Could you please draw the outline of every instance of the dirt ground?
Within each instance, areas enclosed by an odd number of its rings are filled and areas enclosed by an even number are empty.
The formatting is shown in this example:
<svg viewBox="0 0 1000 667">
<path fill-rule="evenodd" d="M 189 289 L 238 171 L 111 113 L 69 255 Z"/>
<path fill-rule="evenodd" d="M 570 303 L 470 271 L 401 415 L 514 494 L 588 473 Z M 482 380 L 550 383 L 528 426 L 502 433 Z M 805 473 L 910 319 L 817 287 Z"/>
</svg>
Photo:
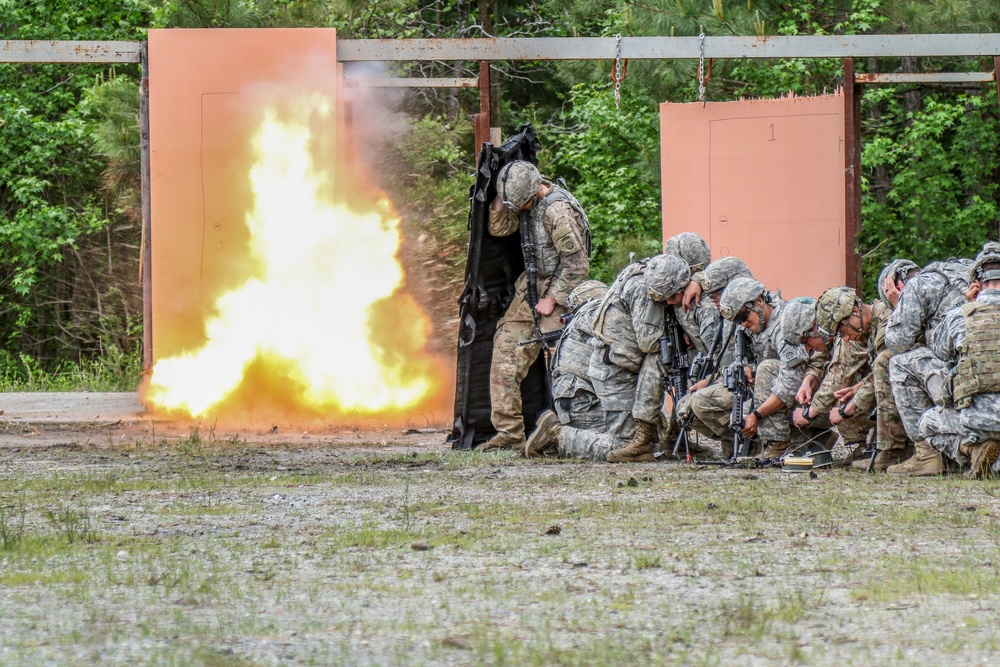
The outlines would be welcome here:
<svg viewBox="0 0 1000 667">
<path fill-rule="evenodd" d="M 995 481 L 971 482 L 961 478 L 901 479 L 828 468 L 811 475 L 660 464 L 618 466 L 591 462 L 519 459 L 509 454 L 452 453 L 444 444 L 444 427 L 226 429 L 215 425 L 156 422 L 139 413 L 134 395 L 0 395 L 0 639 L 0 664 L 23 665 L 506 665 L 947 665 L 998 664 L 1000 655 L 994 624 L 1000 605 L 1000 492 Z"/>
</svg>

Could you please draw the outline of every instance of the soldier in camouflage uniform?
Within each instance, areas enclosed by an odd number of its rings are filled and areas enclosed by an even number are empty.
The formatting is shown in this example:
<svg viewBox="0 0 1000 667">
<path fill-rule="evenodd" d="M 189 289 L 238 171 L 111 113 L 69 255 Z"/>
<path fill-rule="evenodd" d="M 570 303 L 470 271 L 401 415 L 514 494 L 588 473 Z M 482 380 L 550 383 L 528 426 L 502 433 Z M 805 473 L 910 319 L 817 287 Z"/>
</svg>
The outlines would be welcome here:
<svg viewBox="0 0 1000 667">
<path fill-rule="evenodd" d="M 930 264 L 906 284 L 888 321 L 885 336 L 886 347 L 894 354 L 889 364 L 889 377 L 895 402 L 905 431 L 914 444 L 914 455 L 907 461 L 887 467 L 887 473 L 911 476 L 935 475 L 945 471 L 944 462 L 939 452 L 919 437 L 918 423 L 923 414 L 934 405 L 943 406 L 950 400 L 950 373 L 945 362 L 938 358 L 925 344 L 926 336 L 941 322 L 948 310 L 967 301 L 966 292 L 969 288 L 969 277 L 973 262 L 966 259 L 952 260 Z"/>
<path fill-rule="evenodd" d="M 507 236 L 520 230 L 520 215 L 525 212 L 534 247 L 534 259 L 537 270 L 537 292 L 539 299 L 533 311 L 527 300 L 527 276 L 522 272 L 515 284 L 515 294 L 495 332 L 490 379 L 492 412 L 491 420 L 498 433 L 480 448 L 484 451 L 524 447 L 525 437 L 520 386 L 541 349 L 541 343 L 519 346 L 519 342 L 531 339 L 536 332 L 535 317 L 542 332 L 559 328 L 559 317 L 567 311 L 567 296 L 589 273 L 589 224 L 581 206 L 569 192 L 542 177 L 533 165 L 524 161 L 514 161 L 504 166 L 498 174 L 497 195 L 490 207 L 489 232 L 495 236 Z"/>
<path fill-rule="evenodd" d="M 714 306 L 718 309 L 722 293 L 731 281 L 741 277 L 753 278 L 752 274 L 744 261 L 734 256 L 727 256 L 709 264 L 705 269 L 693 275 L 682 296 L 682 307 L 686 309 L 699 309 L 703 301 L 702 296 L 707 295 Z M 719 437 L 715 431 L 701 422 L 691 408 L 691 401 L 695 393 L 719 381 L 718 370 L 732 362 L 733 343 L 731 332 L 734 325 L 720 317 L 719 325 L 715 336 L 721 336 L 716 352 L 717 358 L 716 373 L 691 385 L 686 396 L 679 401 L 677 407 L 677 417 L 688 422 L 688 426 L 697 432 L 714 439 Z M 726 349 L 720 349 L 726 341 L 730 342 Z M 671 429 L 671 437 L 676 437 L 676 433 Z"/>
<path fill-rule="evenodd" d="M 869 415 L 874 404 L 870 363 L 875 357 L 874 351 L 883 345 L 884 323 L 888 309 L 877 299 L 874 308 L 860 301 L 853 289 L 846 287 L 834 287 L 824 292 L 817 301 L 815 321 L 804 335 L 812 338 L 810 345 L 833 346 L 829 363 L 821 368 L 811 364 L 796 399 L 802 406 L 793 413 L 793 422 L 800 427 L 835 428 L 848 447 L 864 442 L 874 425 Z M 864 388 L 864 395 L 855 401 Z"/>
<path fill-rule="evenodd" d="M 560 456 L 587 458 L 612 462 L 653 461 L 653 443 L 664 399 L 663 370 L 659 358 L 659 340 L 664 334 L 664 299 L 683 288 L 689 277 L 688 265 L 677 256 L 660 255 L 629 265 L 619 274 L 598 307 L 593 324 L 596 346 L 590 357 L 589 374 L 604 411 L 605 423 L 600 429 L 583 429 L 566 425 L 546 414 L 525 451 L 531 456 L 556 450 Z"/>
<path fill-rule="evenodd" d="M 713 304 L 707 304 L 703 307 L 693 308 L 680 307 L 682 296 L 677 297 L 674 312 L 675 316 L 696 351 L 700 353 L 707 352 L 719 320 L 717 309 Z M 687 262 L 692 276 L 705 269 L 711 258 L 710 250 L 705 240 L 694 232 L 684 232 L 668 239 L 665 244 L 665 254 L 679 256 Z"/>
<path fill-rule="evenodd" d="M 747 437 L 759 436 L 764 449 L 765 458 L 777 458 L 788 448 L 791 436 L 790 406 L 805 374 L 808 362 L 805 350 L 801 345 L 789 345 L 781 333 L 782 310 L 786 306 L 779 293 L 766 291 L 764 285 L 753 279 L 739 278 L 729 283 L 722 295 L 719 308 L 722 318 L 748 329 L 757 361 L 754 386 L 754 403 L 757 407 L 745 418 L 741 433 Z M 710 430 L 712 436 L 722 440 L 726 457 L 732 455 L 729 433 L 729 419 L 733 398 L 732 394 L 720 381 L 695 393 L 690 400 L 690 405 L 702 426 Z"/>
<path fill-rule="evenodd" d="M 566 326 L 552 357 L 551 368 L 552 389 L 555 411 L 561 423 L 585 429 L 601 427 L 604 422 L 603 411 L 589 376 L 589 360 L 594 347 L 593 320 L 602 298 L 608 292 L 608 286 L 598 280 L 585 280 L 571 292 L 567 300 L 567 305 L 571 310 L 572 318 Z"/>
<path fill-rule="evenodd" d="M 881 349 L 876 355 L 872 364 L 872 388 L 877 408 L 876 421 L 877 446 L 878 453 L 874 461 L 873 469 L 884 471 L 890 466 L 906 460 L 912 453 L 913 449 L 902 423 L 893 395 L 889 375 L 889 365 L 893 353 L 884 346 L 884 330 L 889 314 L 895 307 L 902 291 L 908 281 L 920 272 L 920 268 L 910 260 L 896 259 L 884 267 L 877 281 L 879 300 L 888 308 L 881 338 Z M 857 461 L 859 469 L 863 462 Z"/>
<path fill-rule="evenodd" d="M 987 241 L 974 263 L 971 274 L 973 300 L 949 311 L 939 325 L 928 334 L 928 344 L 935 356 L 946 364 L 953 392 L 949 403 L 932 407 L 923 414 L 918 425 L 918 436 L 943 454 L 960 463 L 970 463 L 969 478 L 989 477 L 1000 455 L 1000 244 Z"/>
</svg>

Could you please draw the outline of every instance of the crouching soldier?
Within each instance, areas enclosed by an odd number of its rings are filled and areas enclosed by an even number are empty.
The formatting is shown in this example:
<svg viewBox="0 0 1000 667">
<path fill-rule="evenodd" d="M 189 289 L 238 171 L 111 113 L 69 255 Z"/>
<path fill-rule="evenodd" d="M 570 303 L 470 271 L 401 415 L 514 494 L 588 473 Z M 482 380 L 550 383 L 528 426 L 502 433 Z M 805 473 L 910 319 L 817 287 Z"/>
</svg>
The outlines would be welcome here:
<svg viewBox="0 0 1000 667">
<path fill-rule="evenodd" d="M 525 450 L 529 456 L 556 451 L 562 456 L 573 456 L 613 462 L 654 460 L 653 451 L 660 411 L 664 400 L 663 373 L 659 358 L 659 340 L 664 334 L 664 305 L 661 300 L 664 292 L 671 294 L 668 286 L 678 281 L 685 285 L 689 278 L 689 267 L 679 256 L 659 255 L 650 259 L 631 264 L 620 273 L 597 308 L 593 324 L 595 347 L 590 357 L 588 371 L 604 415 L 604 426 L 598 429 L 582 429 L 565 425 L 546 414 Z"/>
<path fill-rule="evenodd" d="M 800 427 L 835 428 L 847 447 L 854 449 L 865 441 L 874 424 L 869 415 L 874 404 L 870 363 L 883 345 L 884 327 L 888 309 L 877 299 L 874 308 L 857 299 L 855 290 L 847 287 L 835 287 L 825 291 L 817 301 L 815 322 L 802 334 L 807 349 L 831 349 L 829 363 L 821 367 L 811 364 L 796 399 L 803 406 L 793 414 L 793 422 Z M 866 466 L 868 461 L 858 461 Z"/>
<path fill-rule="evenodd" d="M 948 312 L 939 326 L 928 335 L 928 344 L 935 356 L 947 365 L 953 390 L 950 402 L 932 407 L 924 413 L 919 422 L 918 436 L 946 456 L 960 463 L 969 465 L 968 478 L 984 478 L 997 471 L 997 461 L 1000 454 L 1000 244 L 987 241 L 972 267 L 970 295 L 976 299 Z"/>
<path fill-rule="evenodd" d="M 748 438 L 758 436 L 764 449 L 764 458 L 779 458 L 790 444 L 790 408 L 807 366 L 807 355 L 800 345 L 788 345 L 781 333 L 781 317 L 785 304 L 779 293 L 767 291 L 762 283 L 749 278 L 739 278 L 729 283 L 721 297 L 719 309 L 723 318 L 749 332 L 757 363 L 754 384 L 754 403 L 757 407 L 745 417 L 741 434 Z M 733 395 L 720 381 L 695 393 L 690 400 L 690 406 L 699 421 L 723 442 L 723 454 L 732 457 L 731 445 L 728 441 L 729 424 Z"/>
</svg>

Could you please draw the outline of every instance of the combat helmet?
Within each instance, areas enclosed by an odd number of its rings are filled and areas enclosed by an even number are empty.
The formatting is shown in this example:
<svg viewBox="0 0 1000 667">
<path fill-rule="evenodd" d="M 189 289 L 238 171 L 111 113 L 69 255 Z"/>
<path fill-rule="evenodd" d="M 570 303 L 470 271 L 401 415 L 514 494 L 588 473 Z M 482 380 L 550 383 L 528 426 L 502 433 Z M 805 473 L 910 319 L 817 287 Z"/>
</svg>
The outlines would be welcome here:
<svg viewBox="0 0 1000 667">
<path fill-rule="evenodd" d="M 751 278 L 740 277 L 732 280 L 723 292 L 720 301 L 719 308 L 720 314 L 726 319 L 741 324 L 741 322 L 736 322 L 736 317 L 746 308 L 758 314 L 760 324 L 754 333 L 759 333 L 765 326 L 764 314 L 761 309 L 754 308 L 753 305 L 757 298 L 765 294 L 765 288 L 763 284 Z"/>
<path fill-rule="evenodd" d="M 892 306 L 887 297 L 884 290 L 884 285 L 885 281 L 890 275 L 894 276 L 894 280 L 901 281 L 905 284 L 908 280 L 908 275 L 912 270 L 921 268 L 916 264 L 908 259 L 896 259 L 886 265 L 883 269 L 879 276 L 877 284 L 877 290 L 880 298 L 888 307 Z"/>
<path fill-rule="evenodd" d="M 977 256 L 970 275 L 970 281 L 978 280 L 983 281 L 1000 280 L 1000 270 L 996 269 L 986 270 L 983 267 L 987 264 L 1000 264 L 1000 243 L 993 241 L 987 241 L 983 246 L 982 250 Z"/>
<path fill-rule="evenodd" d="M 648 260 L 644 274 L 644 281 L 651 299 L 661 302 L 682 291 L 690 281 L 690 269 L 687 262 L 679 256 L 670 254 L 660 254 Z"/>
<path fill-rule="evenodd" d="M 831 336 L 835 335 L 843 322 L 851 316 L 852 312 L 859 302 L 855 289 L 844 286 L 829 288 L 819 297 L 816 307 L 816 320 L 818 328 L 822 333 Z"/>
<path fill-rule="evenodd" d="M 753 275 L 744 261 L 734 256 L 726 256 L 711 263 L 702 271 L 700 280 L 704 293 L 709 294 L 722 290 L 733 280 L 740 277 L 753 278 Z"/>
<path fill-rule="evenodd" d="M 520 160 L 508 163 L 499 171 L 497 179 L 497 192 L 505 206 L 514 211 L 520 210 L 533 196 L 537 194 L 542 184 L 542 177 L 537 168 L 529 162 Z"/>
<path fill-rule="evenodd" d="M 674 255 L 683 259 L 688 263 L 691 273 L 695 273 L 704 269 L 711 259 L 711 252 L 707 243 L 701 236 L 692 232 L 683 232 L 666 240 L 664 254 Z"/>
<path fill-rule="evenodd" d="M 781 321 L 781 333 L 787 344 L 796 346 L 801 344 L 804 337 L 811 332 L 817 320 L 817 309 L 816 300 L 811 297 L 799 297 L 788 302 L 782 310 Z M 824 344 L 829 345 L 828 339 L 824 337 Z"/>
<path fill-rule="evenodd" d="M 584 280 L 572 290 L 567 298 L 567 305 L 570 310 L 574 310 L 592 300 L 602 298 L 608 292 L 608 286 L 599 280 Z"/>
</svg>

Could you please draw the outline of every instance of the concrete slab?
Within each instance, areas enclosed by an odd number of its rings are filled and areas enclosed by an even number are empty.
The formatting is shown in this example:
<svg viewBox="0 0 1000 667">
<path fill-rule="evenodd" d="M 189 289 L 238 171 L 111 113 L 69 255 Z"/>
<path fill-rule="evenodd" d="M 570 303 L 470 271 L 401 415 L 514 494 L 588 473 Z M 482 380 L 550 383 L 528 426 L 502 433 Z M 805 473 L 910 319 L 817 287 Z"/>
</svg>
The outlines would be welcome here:
<svg viewBox="0 0 1000 667">
<path fill-rule="evenodd" d="M 0 408 L 3 412 L 0 419 L 16 423 L 90 423 L 95 422 L 106 423 L 119 421 L 126 422 L 134 422 L 145 418 L 145 409 L 141 403 L 138 394 L 134 392 L 115 393 L 109 392 L 92 392 L 84 393 L 68 392 L 22 393 L 0 393 Z"/>
</svg>

